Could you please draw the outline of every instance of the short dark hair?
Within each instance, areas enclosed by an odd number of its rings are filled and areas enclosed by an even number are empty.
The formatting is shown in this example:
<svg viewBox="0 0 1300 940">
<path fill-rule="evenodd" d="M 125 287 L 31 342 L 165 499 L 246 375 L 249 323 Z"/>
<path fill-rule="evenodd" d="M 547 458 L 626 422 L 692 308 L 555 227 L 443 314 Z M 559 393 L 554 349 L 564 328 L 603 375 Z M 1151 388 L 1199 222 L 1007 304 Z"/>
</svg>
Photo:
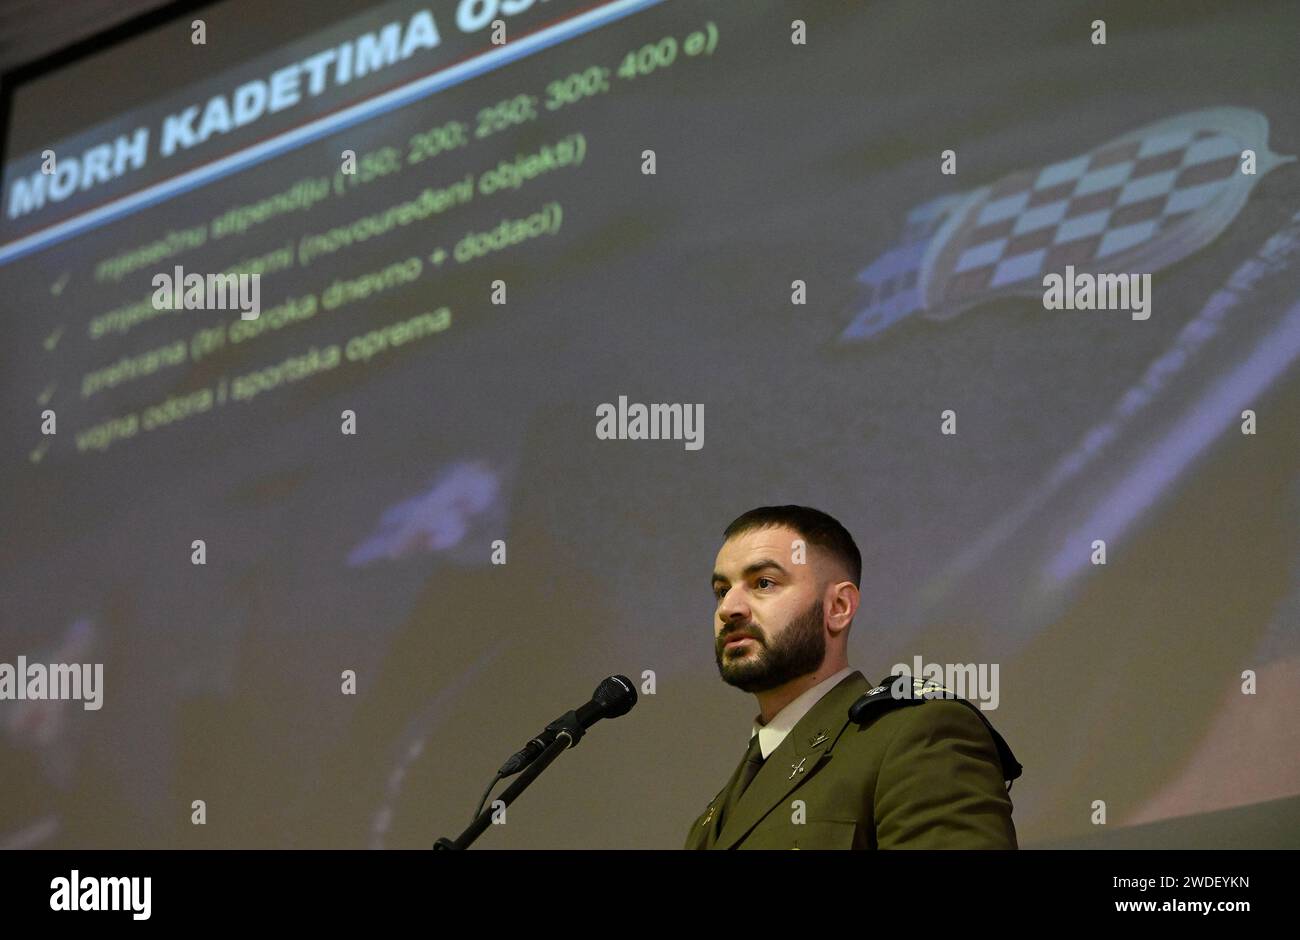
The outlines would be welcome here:
<svg viewBox="0 0 1300 940">
<path fill-rule="evenodd" d="M 793 529 L 808 543 L 826 550 L 846 567 L 855 586 L 860 587 L 861 567 L 861 554 L 849 532 L 833 517 L 817 509 L 795 505 L 757 507 L 736 518 L 724 531 L 724 541 L 748 531 L 777 526 L 784 526 Z"/>
</svg>

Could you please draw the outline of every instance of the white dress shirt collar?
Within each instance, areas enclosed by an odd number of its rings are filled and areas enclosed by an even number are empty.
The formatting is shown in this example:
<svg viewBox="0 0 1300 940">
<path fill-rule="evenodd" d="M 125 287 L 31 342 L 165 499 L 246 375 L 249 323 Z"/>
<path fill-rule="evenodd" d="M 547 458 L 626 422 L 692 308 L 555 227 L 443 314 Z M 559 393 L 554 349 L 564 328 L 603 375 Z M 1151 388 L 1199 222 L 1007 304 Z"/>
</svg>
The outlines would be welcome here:
<svg viewBox="0 0 1300 940">
<path fill-rule="evenodd" d="M 785 706 L 766 725 L 762 724 L 761 715 L 755 717 L 751 733 L 751 742 L 754 734 L 759 735 L 759 743 L 764 760 L 779 746 L 786 736 L 817 702 L 843 679 L 855 671 L 852 667 L 846 667 L 804 692 Z"/>
</svg>

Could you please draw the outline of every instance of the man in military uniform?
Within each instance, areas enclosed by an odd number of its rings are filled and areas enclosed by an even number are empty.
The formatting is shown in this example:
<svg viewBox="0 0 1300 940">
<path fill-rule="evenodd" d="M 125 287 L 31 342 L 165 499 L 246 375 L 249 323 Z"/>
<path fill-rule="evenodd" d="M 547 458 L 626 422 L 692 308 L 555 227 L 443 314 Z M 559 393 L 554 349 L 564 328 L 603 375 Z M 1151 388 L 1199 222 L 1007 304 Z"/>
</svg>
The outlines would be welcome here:
<svg viewBox="0 0 1300 940">
<path fill-rule="evenodd" d="M 848 631 L 859 603 L 860 553 L 848 532 L 830 515 L 800 505 L 758 508 L 739 517 L 726 529 L 712 579 L 717 605 L 715 653 L 722 680 L 757 697 L 759 708 L 746 754 L 729 781 L 690 828 L 685 848 L 839 849 L 860 848 L 1017 848 L 1011 802 L 1003 782 L 1020 772 L 1009 750 L 974 707 L 964 701 L 913 695 L 910 681 L 875 688 L 847 664 Z"/>
</svg>

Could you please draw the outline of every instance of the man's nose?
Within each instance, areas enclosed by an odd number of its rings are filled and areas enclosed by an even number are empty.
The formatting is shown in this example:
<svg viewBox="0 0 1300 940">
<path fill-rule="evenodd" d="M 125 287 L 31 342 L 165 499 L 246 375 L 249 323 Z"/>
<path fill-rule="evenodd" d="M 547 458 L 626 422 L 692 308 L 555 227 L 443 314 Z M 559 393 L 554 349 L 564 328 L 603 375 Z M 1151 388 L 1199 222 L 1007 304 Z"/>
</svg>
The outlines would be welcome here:
<svg viewBox="0 0 1300 940">
<path fill-rule="evenodd" d="M 724 627 L 732 621 L 747 619 L 749 612 L 748 608 L 739 595 L 729 591 L 724 597 L 719 607 L 718 612 L 719 619 Z"/>
</svg>

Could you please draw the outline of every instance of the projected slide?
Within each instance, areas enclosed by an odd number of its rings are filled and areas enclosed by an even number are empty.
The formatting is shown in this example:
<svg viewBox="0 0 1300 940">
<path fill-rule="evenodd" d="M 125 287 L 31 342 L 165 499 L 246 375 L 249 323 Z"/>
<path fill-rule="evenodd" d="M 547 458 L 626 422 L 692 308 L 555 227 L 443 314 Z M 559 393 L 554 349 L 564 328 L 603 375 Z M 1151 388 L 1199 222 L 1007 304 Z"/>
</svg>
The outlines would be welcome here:
<svg viewBox="0 0 1300 940">
<path fill-rule="evenodd" d="M 640 707 L 555 763 L 482 844 L 516 848 L 675 848 L 742 752 L 754 701 L 718 681 L 707 579 L 726 524 L 751 507 L 794 502 L 827 510 L 849 527 L 865 560 L 851 661 L 875 682 L 899 663 L 997 664 L 993 720 L 1026 769 L 1012 791 L 1020 846 L 1057 844 L 1143 824 L 1210 815 L 1300 797 L 1300 162 L 1300 125 L 1289 61 L 1299 20 L 1293 3 L 1187 4 L 1176 20 L 1144 5 L 1106 4 L 1106 42 L 1097 43 L 1090 4 L 639 0 L 408 0 L 300 5 L 227 0 L 7 83 L 0 226 L 4 485 L 0 492 L 0 845 L 12 847 L 422 847 L 461 830 L 499 763 L 611 673 L 638 683 Z"/>
</svg>

